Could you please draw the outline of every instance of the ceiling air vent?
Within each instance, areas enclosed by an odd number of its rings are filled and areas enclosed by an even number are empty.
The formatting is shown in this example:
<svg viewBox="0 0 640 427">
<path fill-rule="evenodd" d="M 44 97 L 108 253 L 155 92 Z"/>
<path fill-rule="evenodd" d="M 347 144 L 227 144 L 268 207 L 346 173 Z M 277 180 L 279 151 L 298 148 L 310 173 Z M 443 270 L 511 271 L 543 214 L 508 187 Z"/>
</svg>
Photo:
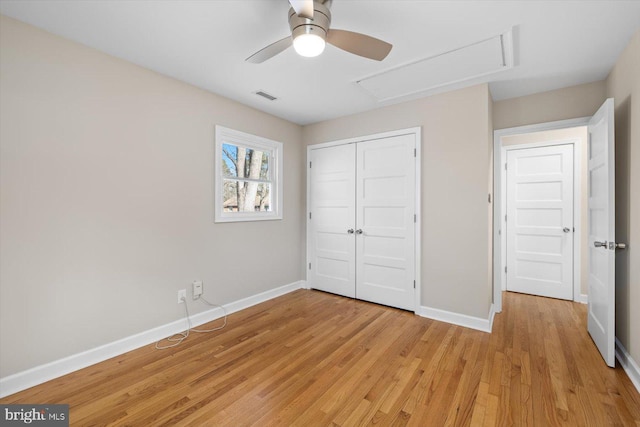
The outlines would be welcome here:
<svg viewBox="0 0 640 427">
<path fill-rule="evenodd" d="M 265 92 L 260 90 L 261 91 L 254 92 L 255 94 L 264 98 L 270 101 L 273 101 L 277 99 L 276 97 Z"/>
</svg>

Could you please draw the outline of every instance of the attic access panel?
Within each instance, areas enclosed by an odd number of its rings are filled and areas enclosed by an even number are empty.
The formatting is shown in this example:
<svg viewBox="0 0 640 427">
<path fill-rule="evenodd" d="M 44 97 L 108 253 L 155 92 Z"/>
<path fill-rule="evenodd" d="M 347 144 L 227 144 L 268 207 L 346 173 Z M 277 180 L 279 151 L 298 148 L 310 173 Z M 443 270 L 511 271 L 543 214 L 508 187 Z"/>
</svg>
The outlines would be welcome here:
<svg viewBox="0 0 640 427">
<path fill-rule="evenodd" d="M 357 84 L 370 93 L 380 101 L 390 100 L 426 91 L 501 71 L 513 67 L 512 30 L 505 33 L 470 45 L 411 63 L 359 80 Z"/>
</svg>

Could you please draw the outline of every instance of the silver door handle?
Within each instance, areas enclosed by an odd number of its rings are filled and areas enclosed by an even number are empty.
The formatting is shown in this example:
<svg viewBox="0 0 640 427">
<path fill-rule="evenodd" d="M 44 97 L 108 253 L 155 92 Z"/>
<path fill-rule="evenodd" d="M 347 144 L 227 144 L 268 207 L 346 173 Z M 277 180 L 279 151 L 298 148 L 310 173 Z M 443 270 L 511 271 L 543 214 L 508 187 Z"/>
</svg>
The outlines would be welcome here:
<svg viewBox="0 0 640 427">
<path fill-rule="evenodd" d="M 606 249 L 607 247 L 607 241 L 604 242 L 594 241 L 594 246 L 598 248 L 598 247 L 602 247 Z"/>
<path fill-rule="evenodd" d="M 609 249 L 615 250 L 616 249 L 622 249 L 620 250 L 626 249 L 626 244 L 624 243 L 609 242 Z"/>
<path fill-rule="evenodd" d="M 358 229 L 354 232 L 357 234 L 363 234 L 363 230 L 362 229 Z"/>
<path fill-rule="evenodd" d="M 571 231 L 570 228 L 566 227 L 564 227 L 563 230 L 564 233 L 569 233 Z"/>
<path fill-rule="evenodd" d="M 350 229 L 348 229 L 347 232 L 348 234 L 352 234 L 354 233 L 354 229 L 352 228 Z"/>
</svg>

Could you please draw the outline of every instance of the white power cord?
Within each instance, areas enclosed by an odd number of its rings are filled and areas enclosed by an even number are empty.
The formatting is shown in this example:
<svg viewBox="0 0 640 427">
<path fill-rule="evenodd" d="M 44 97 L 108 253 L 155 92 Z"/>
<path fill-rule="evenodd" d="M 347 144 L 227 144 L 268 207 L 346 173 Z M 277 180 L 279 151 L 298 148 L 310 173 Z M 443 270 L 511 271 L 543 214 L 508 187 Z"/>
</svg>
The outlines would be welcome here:
<svg viewBox="0 0 640 427">
<path fill-rule="evenodd" d="M 218 327 L 206 330 L 193 329 L 191 325 L 191 321 L 187 305 L 186 297 L 182 299 L 184 305 L 186 318 L 188 327 L 185 331 L 178 333 L 166 338 L 166 341 L 173 342 L 173 344 L 162 346 L 159 344 L 165 340 L 156 341 L 155 348 L 160 350 L 175 347 L 181 344 L 189 336 L 190 332 L 203 333 L 208 333 L 223 329 L 227 324 L 227 313 L 225 308 L 220 305 L 211 303 L 205 299 L 201 294 L 197 299 L 204 301 L 207 305 L 220 308 L 224 314 L 224 321 L 222 325 Z"/>
</svg>

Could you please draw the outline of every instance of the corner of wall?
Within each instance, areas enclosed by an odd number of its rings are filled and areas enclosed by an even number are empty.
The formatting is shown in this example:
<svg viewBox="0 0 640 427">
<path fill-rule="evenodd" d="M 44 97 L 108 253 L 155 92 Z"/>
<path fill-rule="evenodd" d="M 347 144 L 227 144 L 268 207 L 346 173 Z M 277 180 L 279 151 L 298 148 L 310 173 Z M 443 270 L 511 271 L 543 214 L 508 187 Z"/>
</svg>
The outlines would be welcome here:
<svg viewBox="0 0 640 427">
<path fill-rule="evenodd" d="M 494 306 L 491 304 L 487 318 L 476 317 L 425 306 L 421 306 L 416 313 L 419 316 L 443 322 L 484 332 L 491 333 L 495 314 Z"/>
</svg>

